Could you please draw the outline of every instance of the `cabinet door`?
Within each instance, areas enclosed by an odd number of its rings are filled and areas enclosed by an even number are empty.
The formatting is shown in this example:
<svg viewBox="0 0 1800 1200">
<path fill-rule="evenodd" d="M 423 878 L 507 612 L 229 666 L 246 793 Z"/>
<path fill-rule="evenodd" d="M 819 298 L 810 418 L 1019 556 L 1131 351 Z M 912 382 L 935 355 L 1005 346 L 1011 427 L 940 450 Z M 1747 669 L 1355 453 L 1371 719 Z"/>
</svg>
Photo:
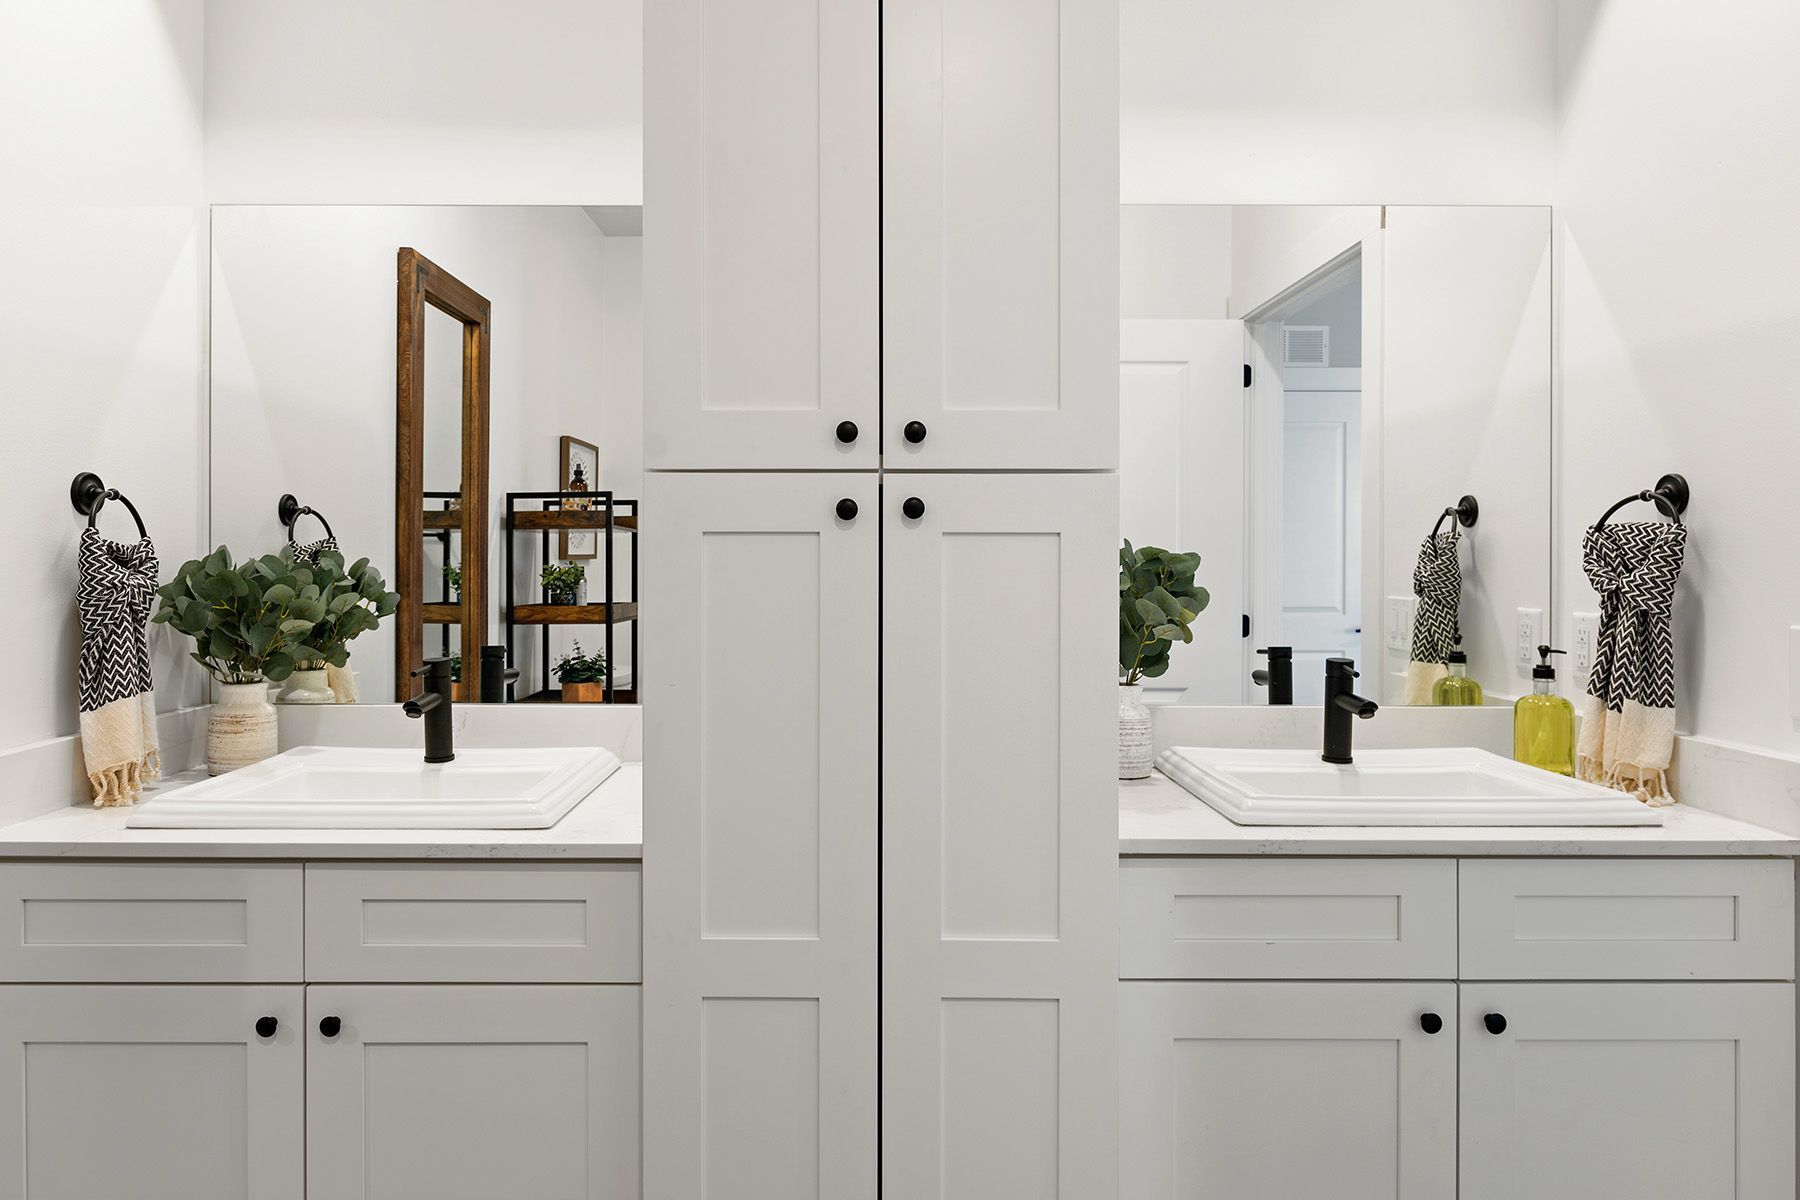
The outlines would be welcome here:
<svg viewBox="0 0 1800 1200">
<path fill-rule="evenodd" d="M 1112 469 L 1118 462 L 1118 4 L 1114 0 L 912 0 L 883 6 L 883 448 L 889 469 Z M 905 439 L 911 422 L 925 425 L 923 441 Z"/>
<path fill-rule="evenodd" d="M 876 0 L 662 0 L 645 6 L 644 455 L 649 468 L 873 468 L 878 461 L 879 424 L 879 37 Z M 839 441 L 836 428 L 846 419 L 858 427 L 853 441 Z"/>
<path fill-rule="evenodd" d="M 139 1200 L 299 1200 L 304 1194 L 303 1153 L 304 1019 L 300 986 L 18 986 L 0 987 L 0 1200 L 133 1198 Z M 259 1037 L 255 1025 L 266 1016 L 277 1021 L 271 1037 Z"/>
<path fill-rule="evenodd" d="M 1121 1196 L 1136 1200 L 1248 1200 L 1266 1197 L 1330 1197 L 1334 1200 L 1441 1200 L 1455 1194 L 1457 1037 L 1454 983 L 1139 983 L 1121 985 Z"/>
<path fill-rule="evenodd" d="M 311 1200 L 485 1200 L 510 1196 L 565 1200 L 625 1200 L 638 1197 L 639 989 L 631 986 L 351 985 L 307 988 L 306 1169 Z"/>
<path fill-rule="evenodd" d="M 1465 1200 L 1593 1200 L 1598 1197 L 1630 1197 L 1634 1200 L 1791 1200 L 1795 1193 L 1795 989 L 1789 984 L 1480 983 L 1461 986 L 1461 1197 Z M 1490 1014 L 1505 1021 L 1497 1034 L 1486 1023 Z"/>
<path fill-rule="evenodd" d="M 883 580 L 882 911 L 883 1194 L 894 1197 L 1106 1197 L 1116 1188 L 1117 967 L 1116 601 L 1113 597 L 1117 493 L 1112 475 L 922 475 L 886 482 Z M 917 519 L 904 515 L 909 496 L 924 505 Z"/>
<path fill-rule="evenodd" d="M 658 534 L 646 545 L 644 899 L 646 1196 L 688 1198 L 724 1188 L 734 1195 L 857 1200 L 875 1193 L 877 1117 L 877 707 L 879 491 L 872 475 L 652 473 L 647 478 L 646 511 L 655 511 Z M 836 515 L 843 499 L 856 505 L 854 516 Z"/>
</svg>

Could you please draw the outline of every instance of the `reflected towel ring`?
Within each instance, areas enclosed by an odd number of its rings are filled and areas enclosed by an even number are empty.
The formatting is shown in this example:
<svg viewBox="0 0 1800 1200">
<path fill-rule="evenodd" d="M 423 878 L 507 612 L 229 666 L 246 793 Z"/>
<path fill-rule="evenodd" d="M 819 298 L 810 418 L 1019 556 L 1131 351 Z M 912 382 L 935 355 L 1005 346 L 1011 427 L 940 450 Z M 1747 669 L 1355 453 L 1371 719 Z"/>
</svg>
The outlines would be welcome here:
<svg viewBox="0 0 1800 1200">
<path fill-rule="evenodd" d="M 1661 477 L 1654 489 L 1645 490 L 1622 498 L 1607 509 L 1595 523 L 1594 529 L 1603 528 L 1608 520 L 1618 511 L 1626 505 L 1637 502 L 1651 502 L 1677 525 L 1683 525 L 1682 516 L 1690 500 L 1690 488 L 1684 477 L 1678 474 L 1670 473 Z"/>
<path fill-rule="evenodd" d="M 284 494 L 278 502 L 278 517 L 287 530 L 287 539 L 290 546 L 296 542 L 294 530 L 296 523 L 301 516 L 310 515 L 316 518 L 324 529 L 327 537 L 335 540 L 335 534 L 325 517 L 314 508 L 300 505 L 296 497 L 291 494 Z"/>
<path fill-rule="evenodd" d="M 123 504 L 131 515 L 137 527 L 140 540 L 146 540 L 148 536 L 142 517 L 129 499 L 116 489 L 108 488 L 98 476 L 91 472 L 83 472 L 74 477 L 70 491 L 71 502 L 76 511 L 86 516 L 88 528 L 95 528 L 98 513 L 108 500 L 117 500 Z"/>
<path fill-rule="evenodd" d="M 1431 537 L 1435 539 L 1439 534 L 1445 520 L 1451 518 L 1465 528 L 1472 527 L 1476 524 L 1479 514 L 1479 503 L 1473 495 L 1463 495 L 1455 506 L 1447 507 L 1440 515 L 1431 532 Z"/>
</svg>

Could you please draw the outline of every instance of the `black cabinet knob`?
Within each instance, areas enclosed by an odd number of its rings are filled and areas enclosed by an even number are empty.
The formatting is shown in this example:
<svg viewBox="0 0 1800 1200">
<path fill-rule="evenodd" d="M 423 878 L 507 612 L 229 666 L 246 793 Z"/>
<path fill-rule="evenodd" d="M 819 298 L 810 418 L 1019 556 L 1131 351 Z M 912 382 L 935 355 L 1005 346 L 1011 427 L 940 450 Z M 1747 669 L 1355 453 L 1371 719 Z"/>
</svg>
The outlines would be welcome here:
<svg viewBox="0 0 1800 1200">
<path fill-rule="evenodd" d="M 838 441 L 846 445 L 854 443 L 859 433 L 858 427 L 854 421 L 845 420 L 840 422 L 836 428 L 835 434 Z"/>
<path fill-rule="evenodd" d="M 847 522 L 853 520 L 858 514 L 858 505 L 852 498 L 843 498 L 838 501 L 835 508 L 836 514 L 839 519 Z"/>
<path fill-rule="evenodd" d="M 257 1036 L 264 1039 L 272 1038 L 277 1032 L 279 1025 L 277 1018 L 273 1016 L 264 1016 L 256 1020 L 254 1028 Z"/>
<path fill-rule="evenodd" d="M 1501 1034 L 1507 1029 L 1507 1021 L 1503 1014 L 1496 1013 L 1486 1013 L 1483 1018 L 1484 1027 L 1492 1036 Z"/>
<path fill-rule="evenodd" d="M 906 518 L 916 520 L 923 516 L 925 509 L 924 501 L 917 497 L 909 497 L 902 503 L 902 512 Z"/>
<path fill-rule="evenodd" d="M 1424 1012 L 1419 1019 L 1420 1027 L 1427 1035 L 1434 1035 L 1440 1032 L 1443 1026 L 1442 1016 L 1434 1012 Z"/>
<path fill-rule="evenodd" d="M 336 1038 L 341 1030 L 341 1019 L 336 1016 L 326 1016 L 319 1021 L 319 1030 L 322 1036 L 328 1038 Z"/>
<path fill-rule="evenodd" d="M 921 443 L 925 439 L 927 432 L 926 426 L 920 421 L 914 420 L 906 423 L 902 432 L 906 441 L 913 444 Z"/>
</svg>

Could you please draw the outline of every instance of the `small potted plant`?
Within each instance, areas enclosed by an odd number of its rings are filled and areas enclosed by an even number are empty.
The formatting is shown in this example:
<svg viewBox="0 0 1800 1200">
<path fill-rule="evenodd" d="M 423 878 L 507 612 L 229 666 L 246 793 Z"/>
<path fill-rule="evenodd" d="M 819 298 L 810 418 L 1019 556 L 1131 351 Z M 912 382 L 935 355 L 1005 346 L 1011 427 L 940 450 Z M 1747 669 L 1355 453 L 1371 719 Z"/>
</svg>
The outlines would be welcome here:
<svg viewBox="0 0 1800 1200">
<path fill-rule="evenodd" d="M 387 591 L 381 574 L 363 557 L 346 569 L 341 552 L 326 549 L 311 565 L 293 565 L 293 570 L 318 589 L 325 613 L 308 631 L 297 631 L 292 651 L 295 665 L 287 688 L 279 698 L 285 703 L 335 703 L 336 697 L 328 682 L 328 666 L 343 669 L 348 661 L 348 642 L 377 627 L 380 621 L 396 612 L 399 594 Z M 285 549 L 280 557 L 292 564 L 291 552 Z"/>
<path fill-rule="evenodd" d="M 547 602 L 554 605 L 576 605 L 580 603 L 585 580 L 585 567 L 579 563 L 545 564 L 540 575 L 540 582 L 547 595 Z"/>
<path fill-rule="evenodd" d="M 462 574 L 460 568 L 456 563 L 446 562 L 442 568 L 442 574 L 448 588 L 459 600 L 462 586 Z"/>
<path fill-rule="evenodd" d="M 1135 550 L 1127 539 L 1120 550 L 1120 633 L 1119 778 L 1127 779 L 1145 778 L 1151 770 L 1150 713 L 1143 701 L 1141 679 L 1159 677 L 1167 671 L 1171 647 L 1176 640 L 1192 643 L 1190 624 L 1206 607 L 1210 598 L 1205 588 L 1196 585 L 1193 578 L 1201 560 L 1199 554 L 1177 554 L 1153 546 Z"/>
<path fill-rule="evenodd" d="M 605 684 L 608 670 L 603 653 L 585 654 L 577 639 L 571 651 L 556 662 L 553 671 L 561 686 L 561 697 L 564 702 L 597 703 L 605 701 Z"/>
</svg>

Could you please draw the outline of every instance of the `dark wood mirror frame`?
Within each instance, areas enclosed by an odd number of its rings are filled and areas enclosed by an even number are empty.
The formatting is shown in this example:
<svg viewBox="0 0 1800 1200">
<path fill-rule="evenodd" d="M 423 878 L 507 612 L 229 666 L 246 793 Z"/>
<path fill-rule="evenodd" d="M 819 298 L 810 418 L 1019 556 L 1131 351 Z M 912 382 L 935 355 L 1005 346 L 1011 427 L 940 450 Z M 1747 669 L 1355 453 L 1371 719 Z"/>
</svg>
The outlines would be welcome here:
<svg viewBox="0 0 1800 1200">
<path fill-rule="evenodd" d="M 458 701 L 480 697 L 480 648 L 488 636 L 488 525 L 490 302 L 412 248 L 400 248 L 397 261 L 396 450 L 396 584 L 400 597 L 396 642 L 396 700 L 404 701 L 414 693 L 412 675 L 424 662 L 424 535 L 426 518 L 423 493 L 425 305 L 430 304 L 463 324 L 461 459 L 461 496 L 453 527 L 460 531 L 462 583 L 459 610 L 461 678 L 453 693 Z"/>
</svg>

